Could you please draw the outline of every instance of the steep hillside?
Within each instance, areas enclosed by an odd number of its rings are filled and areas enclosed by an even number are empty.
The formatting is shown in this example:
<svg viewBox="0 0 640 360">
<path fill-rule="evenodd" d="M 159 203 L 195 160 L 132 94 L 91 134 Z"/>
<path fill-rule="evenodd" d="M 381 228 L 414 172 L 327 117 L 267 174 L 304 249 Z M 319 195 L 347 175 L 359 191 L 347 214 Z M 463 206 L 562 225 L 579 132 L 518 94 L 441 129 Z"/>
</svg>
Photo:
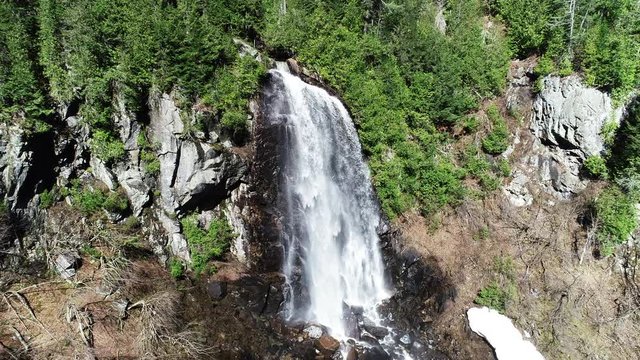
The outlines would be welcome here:
<svg viewBox="0 0 640 360">
<path fill-rule="evenodd" d="M 244 1 L 150 0 L 0 0 L 0 235 L 0 358 L 142 358 L 298 359 L 339 357 L 369 359 L 386 358 L 379 351 L 391 341 L 417 358 L 494 359 L 491 346 L 469 329 L 466 312 L 471 306 L 489 306 L 510 317 L 547 358 L 638 358 L 639 282 L 636 278 L 640 189 L 640 60 L 640 4 L 635 0 L 563 1 L 486 0 L 377 1 L 255 0 Z M 264 126 L 273 100 L 270 96 L 273 67 L 288 72 L 340 99 L 353 119 L 381 210 L 378 232 L 387 279 L 395 291 L 379 310 L 393 325 L 393 336 L 363 320 L 362 310 L 344 305 L 360 343 L 339 343 L 322 324 L 302 324 L 283 320 L 284 303 L 291 292 L 291 278 L 304 278 L 298 267 L 283 276 L 287 215 L 280 211 L 287 153 L 281 128 Z"/>
</svg>

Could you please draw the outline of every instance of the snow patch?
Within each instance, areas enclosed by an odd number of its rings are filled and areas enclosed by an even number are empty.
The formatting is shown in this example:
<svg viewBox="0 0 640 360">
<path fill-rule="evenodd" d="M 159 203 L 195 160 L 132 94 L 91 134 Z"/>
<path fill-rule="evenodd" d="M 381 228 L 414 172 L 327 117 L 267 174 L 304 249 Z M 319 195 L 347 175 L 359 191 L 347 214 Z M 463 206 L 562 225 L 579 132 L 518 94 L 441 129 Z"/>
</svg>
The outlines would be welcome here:
<svg viewBox="0 0 640 360">
<path fill-rule="evenodd" d="M 492 309 L 485 307 L 480 308 L 472 308 L 467 311 L 470 328 L 476 333 L 487 340 L 494 349 L 498 360 L 544 360 L 544 358 L 531 342 L 524 340 L 521 333 L 514 325 L 512 320 Z"/>
</svg>

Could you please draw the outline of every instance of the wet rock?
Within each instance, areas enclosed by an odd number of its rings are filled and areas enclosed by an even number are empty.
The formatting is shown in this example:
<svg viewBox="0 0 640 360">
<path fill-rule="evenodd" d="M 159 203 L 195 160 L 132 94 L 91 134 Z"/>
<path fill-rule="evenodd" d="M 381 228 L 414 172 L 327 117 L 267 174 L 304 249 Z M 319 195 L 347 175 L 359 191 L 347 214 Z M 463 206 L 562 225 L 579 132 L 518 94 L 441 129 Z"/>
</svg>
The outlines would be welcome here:
<svg viewBox="0 0 640 360">
<path fill-rule="evenodd" d="M 366 331 L 370 334 L 379 339 L 381 339 L 388 335 L 389 332 L 387 328 L 380 326 L 377 325 L 372 321 L 367 318 L 364 318 L 363 322 L 363 326 Z"/>
<path fill-rule="evenodd" d="M 365 327 L 366 331 L 368 332 L 375 337 L 379 339 L 382 339 L 387 336 L 389 332 L 387 328 L 380 326 L 371 326 L 369 327 Z"/>
<path fill-rule="evenodd" d="M 346 360 L 358 360 L 358 353 L 355 347 L 350 347 L 348 351 L 347 350 Z"/>
<path fill-rule="evenodd" d="M 55 260 L 55 266 L 56 270 L 62 278 L 66 280 L 72 278 L 76 273 L 77 268 L 79 268 L 81 260 L 77 253 L 71 252 L 67 252 L 58 255 Z"/>
<path fill-rule="evenodd" d="M 320 337 L 320 338 L 316 340 L 315 345 L 318 350 L 325 355 L 331 355 L 335 353 L 340 347 L 340 342 L 334 338 L 330 336 L 325 334 Z"/>
<path fill-rule="evenodd" d="M 313 339 L 319 339 L 323 334 L 323 330 L 320 326 L 312 325 L 307 327 L 304 330 L 304 332 L 308 338 Z"/>
<path fill-rule="evenodd" d="M 207 290 L 208 296 L 214 300 L 221 300 L 226 296 L 227 292 L 227 284 L 223 282 L 215 281 L 207 284 L 206 288 Z"/>
<path fill-rule="evenodd" d="M 301 70 L 299 65 L 297 61 L 294 59 L 290 58 L 286 60 L 286 62 L 291 73 L 295 75 L 296 75 L 300 74 Z"/>
<path fill-rule="evenodd" d="M 408 334 L 405 334 L 399 338 L 398 341 L 402 344 L 406 346 L 407 346 L 411 345 L 412 341 L 412 337 Z"/>
<path fill-rule="evenodd" d="M 390 355 L 383 349 L 379 346 L 375 346 L 375 347 L 368 348 L 363 351 L 362 356 L 358 358 L 360 359 L 365 360 L 390 360 L 392 359 Z"/>
</svg>

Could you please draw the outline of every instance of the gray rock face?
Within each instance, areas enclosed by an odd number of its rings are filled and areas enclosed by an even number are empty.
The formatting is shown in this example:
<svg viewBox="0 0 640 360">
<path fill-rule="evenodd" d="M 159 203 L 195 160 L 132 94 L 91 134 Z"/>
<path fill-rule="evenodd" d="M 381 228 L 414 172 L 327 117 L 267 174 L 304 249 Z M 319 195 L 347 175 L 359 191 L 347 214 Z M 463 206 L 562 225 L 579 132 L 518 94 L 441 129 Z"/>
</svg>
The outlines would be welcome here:
<svg viewBox="0 0 640 360">
<path fill-rule="evenodd" d="M 12 208 L 27 178 L 31 165 L 33 156 L 32 152 L 27 150 L 27 145 L 24 141 L 24 132 L 18 127 L 0 124 L 0 168 L 2 179 L 2 186 L 0 189 L 0 195 L 4 194 L 8 202 Z"/>
<path fill-rule="evenodd" d="M 99 180 L 107 186 L 109 190 L 114 191 L 117 187 L 117 180 L 115 175 L 110 168 L 106 166 L 102 160 L 95 156 L 91 156 L 90 165 L 92 169 L 92 172 L 95 178 Z"/>
<path fill-rule="evenodd" d="M 58 255 L 55 260 L 55 268 L 62 278 L 66 280 L 71 278 L 76 275 L 76 270 L 79 266 L 80 260 L 79 256 L 75 253 L 67 252 Z"/>
<path fill-rule="evenodd" d="M 533 198 L 527 187 L 527 183 L 530 181 L 526 174 L 518 170 L 513 175 L 513 179 L 510 184 L 503 188 L 503 191 L 506 196 L 511 204 L 518 207 L 531 205 L 533 202 Z"/>
<path fill-rule="evenodd" d="M 139 216 L 142 212 L 143 208 L 150 202 L 150 188 L 144 181 L 142 173 L 139 169 L 129 169 L 124 171 L 118 171 L 117 174 L 118 180 L 125 191 L 129 199 L 132 211 L 135 216 Z"/>
<path fill-rule="evenodd" d="M 183 211 L 198 208 L 211 208 L 230 195 L 231 191 L 236 187 L 246 171 L 246 166 L 239 156 L 226 151 L 217 150 L 208 143 L 184 138 L 184 124 L 180 117 L 180 112 L 169 95 L 165 94 L 152 102 L 150 132 L 153 142 L 161 145 L 158 151 L 160 162 L 160 174 L 159 185 L 164 208 L 168 211 Z"/>
<path fill-rule="evenodd" d="M 236 237 L 231 247 L 232 254 L 241 262 L 248 265 L 248 255 L 249 250 L 248 241 L 248 236 L 249 230 L 247 227 L 247 221 L 244 219 L 248 219 L 250 215 L 250 208 L 247 203 L 248 197 L 248 184 L 240 184 L 239 187 L 232 192 L 230 200 L 226 204 L 225 214 L 236 235 Z"/>
<path fill-rule="evenodd" d="M 584 160 L 589 156 L 598 154 L 604 150 L 604 142 L 600 133 L 605 123 L 616 118 L 609 95 L 598 90 L 584 86 L 577 76 L 562 78 L 550 76 L 544 79 L 544 88 L 533 104 L 533 113 L 530 128 L 535 137 L 534 154 L 528 160 L 529 166 L 536 168 L 544 189 L 559 198 L 565 199 L 582 190 L 586 185 L 586 180 L 580 179 L 580 169 Z"/>
<path fill-rule="evenodd" d="M 568 151 L 573 155 L 583 158 L 601 153 L 604 146 L 600 133 L 603 126 L 612 116 L 613 109 L 610 97 L 597 89 L 585 87 L 578 77 L 573 76 L 563 79 L 556 77 L 547 77 L 544 81 L 544 89 L 534 103 L 534 116 L 531 125 L 531 129 L 538 138 L 544 143 Z"/>
</svg>

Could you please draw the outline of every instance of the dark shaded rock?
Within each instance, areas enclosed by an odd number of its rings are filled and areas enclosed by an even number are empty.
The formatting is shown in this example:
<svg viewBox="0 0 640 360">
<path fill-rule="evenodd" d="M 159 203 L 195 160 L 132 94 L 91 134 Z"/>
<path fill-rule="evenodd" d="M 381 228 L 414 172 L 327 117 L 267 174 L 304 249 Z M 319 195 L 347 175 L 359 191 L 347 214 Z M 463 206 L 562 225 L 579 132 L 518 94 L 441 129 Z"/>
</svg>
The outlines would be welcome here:
<svg viewBox="0 0 640 360">
<path fill-rule="evenodd" d="M 346 360 L 358 360 L 358 353 L 355 347 L 350 347 L 348 351 L 347 350 Z"/>
<path fill-rule="evenodd" d="M 226 296 L 227 292 L 227 284 L 223 282 L 214 281 L 216 282 L 211 282 L 206 285 L 208 295 L 214 300 L 220 300 L 224 298 Z"/>
<path fill-rule="evenodd" d="M 389 332 L 387 328 L 380 326 L 369 326 L 364 329 L 369 333 L 375 337 L 379 339 L 383 339 L 384 337 L 388 335 Z"/>
<path fill-rule="evenodd" d="M 390 360 L 392 359 L 390 355 L 383 349 L 379 346 L 369 348 L 365 349 L 364 350 L 361 357 L 359 357 L 360 359 L 365 360 Z"/>
</svg>

